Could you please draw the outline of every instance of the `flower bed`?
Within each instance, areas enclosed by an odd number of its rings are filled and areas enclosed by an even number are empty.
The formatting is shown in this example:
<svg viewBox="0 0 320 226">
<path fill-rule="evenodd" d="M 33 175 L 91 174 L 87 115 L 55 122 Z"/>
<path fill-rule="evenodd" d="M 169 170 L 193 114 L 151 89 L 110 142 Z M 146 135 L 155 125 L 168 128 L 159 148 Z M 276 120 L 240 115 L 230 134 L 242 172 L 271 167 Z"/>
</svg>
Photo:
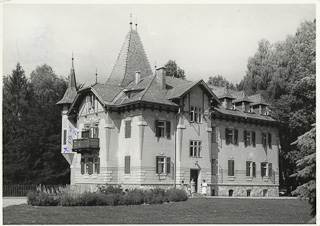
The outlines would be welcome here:
<svg viewBox="0 0 320 226">
<path fill-rule="evenodd" d="M 123 191 L 122 186 L 107 186 L 109 187 L 100 188 L 99 192 L 87 192 L 80 194 L 74 193 L 76 192 L 66 190 L 63 192 L 58 194 L 54 194 L 46 193 L 42 191 L 32 191 L 28 193 L 28 204 L 35 206 L 104 206 L 130 205 L 149 204 L 160 204 L 166 202 L 173 202 L 186 201 L 188 197 L 185 191 L 178 189 L 170 188 L 172 189 L 165 190 L 161 188 L 156 188 L 147 190 L 137 189 L 132 189 Z"/>
</svg>

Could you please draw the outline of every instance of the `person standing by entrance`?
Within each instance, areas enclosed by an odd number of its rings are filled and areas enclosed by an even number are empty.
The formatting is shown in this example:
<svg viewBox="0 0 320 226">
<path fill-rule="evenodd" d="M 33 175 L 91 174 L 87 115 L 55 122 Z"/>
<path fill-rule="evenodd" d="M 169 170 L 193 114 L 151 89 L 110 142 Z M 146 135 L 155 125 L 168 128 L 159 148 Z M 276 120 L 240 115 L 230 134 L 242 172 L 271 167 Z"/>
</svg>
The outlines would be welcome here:
<svg viewBox="0 0 320 226">
<path fill-rule="evenodd" d="M 206 196 L 207 194 L 207 185 L 206 180 L 203 180 L 202 187 L 202 196 Z"/>
<path fill-rule="evenodd" d="M 190 183 L 191 185 L 191 196 L 192 198 L 195 192 L 195 184 L 196 186 L 194 179 L 192 178 Z"/>
</svg>

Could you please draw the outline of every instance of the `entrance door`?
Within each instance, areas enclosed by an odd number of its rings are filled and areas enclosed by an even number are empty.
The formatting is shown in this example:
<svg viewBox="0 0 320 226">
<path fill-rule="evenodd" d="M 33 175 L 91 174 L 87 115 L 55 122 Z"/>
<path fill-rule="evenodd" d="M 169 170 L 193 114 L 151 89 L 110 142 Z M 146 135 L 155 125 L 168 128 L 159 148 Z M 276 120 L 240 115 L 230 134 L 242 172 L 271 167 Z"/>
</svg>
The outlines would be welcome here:
<svg viewBox="0 0 320 226">
<path fill-rule="evenodd" d="M 197 169 L 190 169 L 190 181 L 193 179 L 195 183 L 195 190 L 197 194 L 198 188 L 198 180 L 199 170 Z"/>
</svg>

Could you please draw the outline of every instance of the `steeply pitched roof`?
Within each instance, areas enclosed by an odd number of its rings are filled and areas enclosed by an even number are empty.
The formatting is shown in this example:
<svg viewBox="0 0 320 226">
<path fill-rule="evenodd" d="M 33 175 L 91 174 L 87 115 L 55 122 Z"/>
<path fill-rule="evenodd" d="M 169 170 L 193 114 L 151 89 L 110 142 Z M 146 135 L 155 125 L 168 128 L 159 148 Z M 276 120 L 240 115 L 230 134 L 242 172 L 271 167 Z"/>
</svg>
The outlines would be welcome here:
<svg viewBox="0 0 320 226">
<path fill-rule="evenodd" d="M 59 105 L 66 104 L 71 104 L 74 100 L 77 94 L 78 89 L 76 83 L 75 71 L 74 70 L 73 63 L 72 65 L 72 69 L 70 71 L 69 78 L 68 87 L 63 97 L 60 101 L 55 104 Z"/>
<path fill-rule="evenodd" d="M 115 65 L 109 78 L 107 82 L 109 85 L 125 87 L 132 81 L 134 80 L 135 76 L 135 71 L 140 71 L 141 79 L 147 76 L 152 75 L 152 71 L 143 47 L 141 40 L 137 31 L 135 30 L 130 30 L 126 38 L 119 55 Z"/>
<path fill-rule="evenodd" d="M 248 102 L 250 103 L 254 101 L 251 101 L 245 93 L 244 91 L 230 91 L 231 94 L 233 94 L 231 95 L 237 99 L 233 100 L 233 102 Z"/>
<path fill-rule="evenodd" d="M 104 101 L 102 102 L 109 103 L 120 93 L 123 88 L 115 86 L 104 84 L 97 83 L 91 87 L 93 92 L 99 97 Z"/>
<path fill-rule="evenodd" d="M 264 99 L 261 94 L 254 94 L 256 95 L 248 96 L 248 98 L 252 100 L 253 103 L 249 104 L 251 105 L 255 105 L 260 104 L 268 106 L 269 105 Z"/>
</svg>

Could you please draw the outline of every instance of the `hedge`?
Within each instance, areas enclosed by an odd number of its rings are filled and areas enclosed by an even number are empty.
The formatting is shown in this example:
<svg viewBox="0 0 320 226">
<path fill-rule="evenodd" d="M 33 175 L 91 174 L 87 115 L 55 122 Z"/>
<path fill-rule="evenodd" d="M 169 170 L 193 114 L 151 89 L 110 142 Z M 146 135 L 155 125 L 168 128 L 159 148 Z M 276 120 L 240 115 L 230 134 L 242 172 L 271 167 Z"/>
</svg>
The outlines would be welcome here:
<svg viewBox="0 0 320 226">
<path fill-rule="evenodd" d="M 101 189 L 97 193 L 93 192 L 86 192 L 81 194 L 77 194 L 70 191 L 66 191 L 60 194 L 49 194 L 42 191 L 32 191 L 28 193 L 28 204 L 35 206 L 104 206 L 131 205 L 148 204 L 160 204 L 166 202 L 174 202 L 185 201 L 189 198 L 184 190 L 170 188 L 172 189 L 165 190 L 161 188 L 156 188 L 148 190 L 134 189 L 124 191 L 120 186 L 117 187 L 109 186 Z"/>
</svg>

